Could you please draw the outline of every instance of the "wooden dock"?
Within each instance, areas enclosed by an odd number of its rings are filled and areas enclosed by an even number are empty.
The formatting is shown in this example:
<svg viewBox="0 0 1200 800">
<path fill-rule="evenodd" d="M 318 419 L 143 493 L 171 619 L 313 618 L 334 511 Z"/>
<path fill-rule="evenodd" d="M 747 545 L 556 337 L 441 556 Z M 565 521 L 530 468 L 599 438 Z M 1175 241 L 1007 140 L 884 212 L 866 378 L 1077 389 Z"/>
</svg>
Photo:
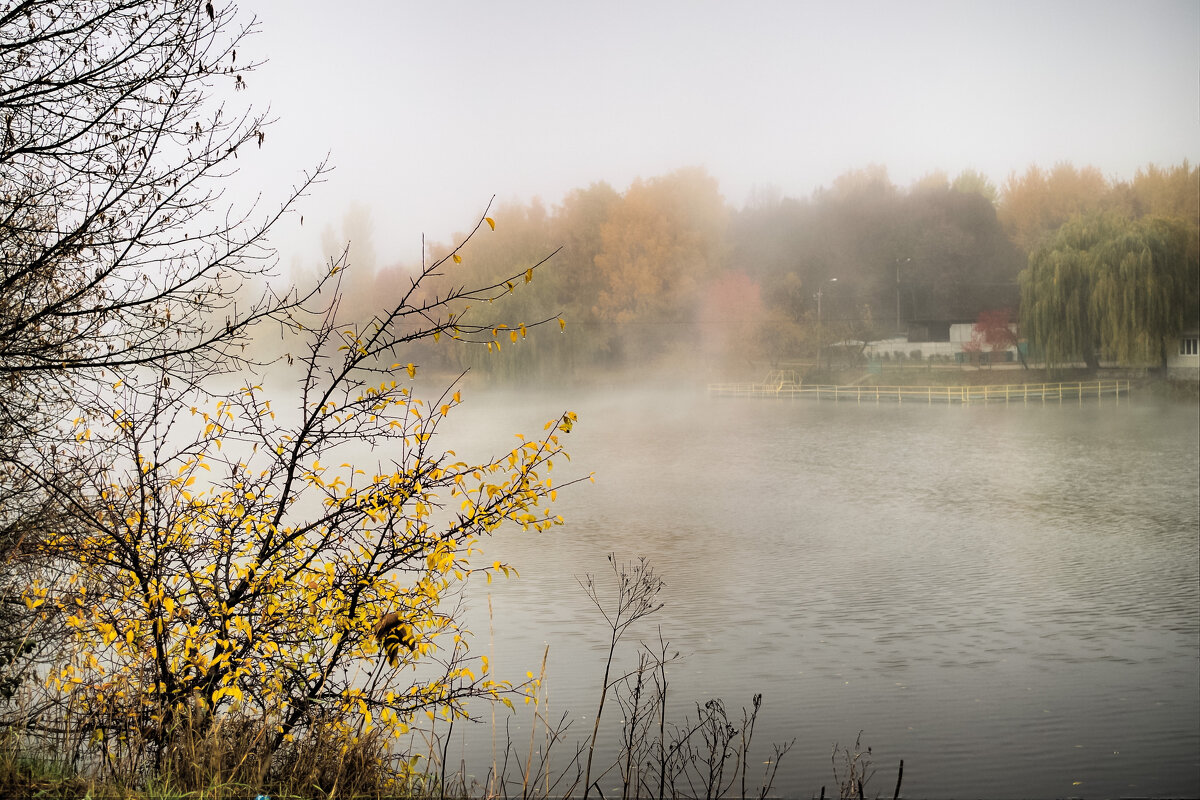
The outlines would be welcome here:
<svg viewBox="0 0 1200 800">
<path fill-rule="evenodd" d="M 1123 395 L 1128 398 L 1130 387 L 1129 381 L 1109 380 L 1074 382 L 990 385 L 935 386 L 848 386 L 809 384 L 785 378 L 769 380 L 761 383 L 718 383 L 708 385 L 709 396 L 716 397 L 770 398 L 862 403 L 871 402 L 972 404 L 977 403 L 1061 403 L 1072 399 L 1081 403 L 1086 399 L 1114 399 L 1119 403 Z"/>
</svg>

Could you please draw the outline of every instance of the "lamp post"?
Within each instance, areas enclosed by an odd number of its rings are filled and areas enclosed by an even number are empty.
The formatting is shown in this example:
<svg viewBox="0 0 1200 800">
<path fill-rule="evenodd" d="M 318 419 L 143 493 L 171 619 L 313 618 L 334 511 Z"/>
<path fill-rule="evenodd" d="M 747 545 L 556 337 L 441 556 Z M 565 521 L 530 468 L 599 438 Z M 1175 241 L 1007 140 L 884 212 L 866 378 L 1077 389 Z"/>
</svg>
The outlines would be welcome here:
<svg viewBox="0 0 1200 800">
<path fill-rule="evenodd" d="M 822 305 L 823 287 L 819 286 L 817 291 L 813 297 L 817 300 L 818 312 L 818 367 L 820 366 L 821 354 L 823 347 Z M 837 282 L 838 278 L 830 278 L 828 282 L 832 283 Z"/>
<path fill-rule="evenodd" d="M 900 267 L 902 262 L 908 264 L 912 258 L 896 258 L 896 283 L 895 287 L 896 299 L 896 323 L 895 327 L 898 335 L 901 330 L 901 306 L 900 283 Z"/>
</svg>

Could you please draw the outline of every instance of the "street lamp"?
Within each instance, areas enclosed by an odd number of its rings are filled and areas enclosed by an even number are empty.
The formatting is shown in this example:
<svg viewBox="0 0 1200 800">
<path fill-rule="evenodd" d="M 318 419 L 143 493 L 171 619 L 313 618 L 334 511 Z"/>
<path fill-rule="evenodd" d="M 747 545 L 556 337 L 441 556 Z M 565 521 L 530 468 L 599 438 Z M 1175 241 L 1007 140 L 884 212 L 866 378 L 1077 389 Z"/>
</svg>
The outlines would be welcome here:
<svg viewBox="0 0 1200 800">
<path fill-rule="evenodd" d="M 818 368 L 820 364 L 820 356 L 823 345 L 822 308 L 821 302 L 823 294 L 823 287 L 819 286 L 817 291 L 813 296 L 817 300 L 818 310 Z M 838 278 L 835 277 L 827 280 L 831 283 L 837 282 Z"/>
<path fill-rule="evenodd" d="M 898 335 L 901 330 L 901 307 L 900 284 L 900 267 L 902 262 L 906 264 L 911 262 L 911 258 L 896 258 L 896 284 L 895 288 L 896 296 L 896 331 Z"/>
</svg>

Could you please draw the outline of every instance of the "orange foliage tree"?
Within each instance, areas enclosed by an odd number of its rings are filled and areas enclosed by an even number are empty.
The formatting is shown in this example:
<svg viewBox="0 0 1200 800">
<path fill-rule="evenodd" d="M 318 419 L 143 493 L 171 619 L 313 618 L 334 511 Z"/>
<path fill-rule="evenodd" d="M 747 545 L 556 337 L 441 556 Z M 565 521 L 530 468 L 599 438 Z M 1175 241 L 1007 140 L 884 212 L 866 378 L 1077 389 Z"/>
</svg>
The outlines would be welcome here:
<svg viewBox="0 0 1200 800">
<path fill-rule="evenodd" d="M 1109 184 L 1097 167 L 1087 166 L 1080 169 L 1068 162 L 1058 164 L 1048 172 L 1033 164 L 1020 176 L 1014 172 L 1004 184 L 998 213 L 1005 230 L 1017 246 L 1026 253 L 1031 252 L 1062 225 L 1076 215 L 1101 208 L 1109 189 Z"/>
<path fill-rule="evenodd" d="M 635 322 L 675 325 L 686 323 L 698 305 L 702 288 L 720 269 L 720 251 L 727 214 L 715 180 L 701 169 L 682 169 L 666 176 L 634 182 L 611 212 L 601 231 L 602 249 L 594 259 L 602 284 L 594 305 L 597 318 L 603 322 L 623 324 Z M 653 337 L 660 348 L 671 336 Z M 626 343 L 632 346 L 646 337 L 635 337 Z"/>
</svg>

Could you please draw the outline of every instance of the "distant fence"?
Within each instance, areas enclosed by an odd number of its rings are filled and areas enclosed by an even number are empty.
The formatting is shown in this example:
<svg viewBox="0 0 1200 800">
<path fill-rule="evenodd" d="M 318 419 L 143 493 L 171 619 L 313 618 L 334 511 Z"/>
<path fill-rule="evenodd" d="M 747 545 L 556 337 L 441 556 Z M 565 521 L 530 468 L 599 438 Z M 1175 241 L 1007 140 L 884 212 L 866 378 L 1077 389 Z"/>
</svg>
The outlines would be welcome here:
<svg viewBox="0 0 1200 800">
<path fill-rule="evenodd" d="M 831 400 L 837 402 L 957 403 L 962 404 L 1003 402 L 1042 403 L 1074 400 L 1114 398 L 1119 404 L 1122 395 L 1129 396 L 1130 381 L 1113 380 L 1099 381 L 966 386 L 848 386 L 805 384 L 779 376 L 761 383 L 717 383 L 708 385 L 709 396 Z"/>
</svg>

